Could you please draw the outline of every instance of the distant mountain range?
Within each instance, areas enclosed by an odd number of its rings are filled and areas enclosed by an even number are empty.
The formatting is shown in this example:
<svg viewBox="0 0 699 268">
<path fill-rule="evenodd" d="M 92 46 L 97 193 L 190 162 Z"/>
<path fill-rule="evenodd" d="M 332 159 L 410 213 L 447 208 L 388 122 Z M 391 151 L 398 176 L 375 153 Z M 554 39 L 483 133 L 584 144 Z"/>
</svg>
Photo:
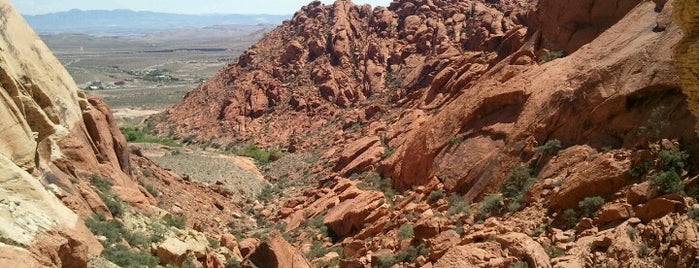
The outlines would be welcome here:
<svg viewBox="0 0 699 268">
<path fill-rule="evenodd" d="M 245 14 L 223 14 L 201 15 L 189 15 L 127 10 L 123 9 L 113 10 L 92 10 L 86 11 L 74 9 L 69 11 L 38 15 L 24 15 L 25 19 L 38 34 L 77 33 L 95 35 L 133 35 L 146 34 L 180 28 L 201 28 L 214 25 L 279 25 L 283 20 L 291 18 L 291 15 Z"/>
</svg>

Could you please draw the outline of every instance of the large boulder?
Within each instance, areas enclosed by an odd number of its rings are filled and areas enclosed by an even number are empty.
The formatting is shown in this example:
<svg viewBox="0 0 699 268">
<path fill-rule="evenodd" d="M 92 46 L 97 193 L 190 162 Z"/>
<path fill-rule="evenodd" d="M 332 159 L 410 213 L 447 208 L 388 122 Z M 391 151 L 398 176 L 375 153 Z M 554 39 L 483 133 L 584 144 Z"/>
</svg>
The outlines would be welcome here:
<svg viewBox="0 0 699 268">
<path fill-rule="evenodd" d="M 198 259 L 207 257 L 207 249 L 209 242 L 204 234 L 193 230 L 183 231 L 178 229 L 173 236 L 167 238 L 162 242 L 158 244 L 154 247 L 154 254 L 160 258 L 161 264 L 180 265 L 186 260 L 187 256 L 191 253 Z"/>
<path fill-rule="evenodd" d="M 278 231 L 271 232 L 249 257 L 250 261 L 258 267 L 283 268 L 309 268 L 313 267 L 311 264 L 300 251 L 287 242 Z"/>
<path fill-rule="evenodd" d="M 569 174 L 564 178 L 559 190 L 550 197 L 549 204 L 549 210 L 558 211 L 570 208 L 577 208 L 580 201 L 587 197 L 599 196 L 606 198 L 617 191 L 626 184 L 626 180 L 630 178 L 629 172 L 631 165 L 628 154 L 622 153 L 609 153 L 596 155 L 584 162 L 575 163 L 569 167 L 569 171 L 562 174 Z M 558 157 L 562 162 L 566 157 L 568 152 L 563 152 Z M 569 172 L 574 170 L 577 172 Z"/>
</svg>

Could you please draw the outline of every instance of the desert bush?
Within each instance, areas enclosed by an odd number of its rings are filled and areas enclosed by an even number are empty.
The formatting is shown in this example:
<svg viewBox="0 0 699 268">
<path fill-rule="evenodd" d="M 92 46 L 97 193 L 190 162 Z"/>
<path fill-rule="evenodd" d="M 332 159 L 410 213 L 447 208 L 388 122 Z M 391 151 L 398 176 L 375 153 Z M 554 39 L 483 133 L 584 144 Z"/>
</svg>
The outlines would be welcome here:
<svg viewBox="0 0 699 268">
<path fill-rule="evenodd" d="M 447 140 L 447 144 L 449 144 L 451 146 L 455 145 L 462 142 L 463 140 L 462 138 L 454 136 L 449 136 Z"/>
<path fill-rule="evenodd" d="M 501 208 L 502 198 L 499 194 L 492 194 L 485 197 L 479 204 L 477 208 L 476 218 L 480 221 L 480 220 L 484 220 L 487 216 L 491 215 L 491 214 L 499 212 L 500 208 Z"/>
<path fill-rule="evenodd" d="M 631 240 L 635 240 L 637 236 L 637 229 L 634 227 L 628 226 L 627 225 L 626 230 L 628 236 Z"/>
<path fill-rule="evenodd" d="M 565 253 L 566 252 L 562 249 L 560 249 L 550 245 L 544 245 L 544 249 L 547 254 L 551 259 L 563 256 Z"/>
<path fill-rule="evenodd" d="M 510 264 L 508 267 L 509 268 L 529 268 L 529 266 L 527 262 L 525 262 L 521 261 L 523 262 L 518 262 Z"/>
<path fill-rule="evenodd" d="M 265 184 L 267 185 L 264 185 L 260 193 L 258 194 L 257 195 L 257 199 L 262 202 L 266 202 L 272 199 L 274 196 L 279 194 L 279 189 L 276 189 L 269 184 Z"/>
<path fill-rule="evenodd" d="M 180 215 L 176 216 L 172 215 L 170 215 L 163 218 L 164 224 L 167 226 L 174 227 L 180 229 L 185 229 L 186 217 L 185 215 Z"/>
<path fill-rule="evenodd" d="M 534 148 L 534 151 L 541 154 L 545 156 L 553 156 L 557 154 L 562 147 L 560 140 L 554 139 L 547 141 L 544 145 Z"/>
<path fill-rule="evenodd" d="M 466 202 L 464 202 L 462 196 L 456 193 L 455 193 L 449 196 L 449 198 L 450 206 L 446 214 L 450 216 L 462 213 L 465 215 L 469 215 L 470 213 L 470 204 Z"/>
<path fill-rule="evenodd" d="M 695 221 L 699 221 L 699 209 L 697 208 L 690 208 L 687 213 L 687 214 L 690 219 L 694 219 Z"/>
<path fill-rule="evenodd" d="M 643 258 L 645 258 L 649 256 L 650 252 L 650 250 L 648 246 L 644 244 L 643 244 L 638 247 L 638 257 Z"/>
<path fill-rule="evenodd" d="M 168 138 L 161 138 L 153 137 L 148 135 L 145 130 L 137 127 L 121 127 L 120 130 L 125 137 L 128 142 L 150 143 L 154 143 L 172 147 L 180 147 L 182 145 L 173 140 Z"/>
<path fill-rule="evenodd" d="M 138 251 L 132 251 L 127 247 L 121 244 L 113 244 L 115 245 L 106 246 L 103 253 L 104 257 L 115 264 L 122 267 L 141 267 L 145 266 L 150 267 L 157 267 L 159 261 L 158 257 L 152 255 L 145 249 Z"/>
<path fill-rule="evenodd" d="M 121 200 L 116 196 L 109 192 L 104 192 L 98 191 L 97 193 L 100 198 L 104 203 L 113 216 L 118 217 L 122 215 L 124 210 L 123 204 Z"/>
<path fill-rule="evenodd" d="M 397 234 L 398 238 L 403 239 L 410 239 L 414 237 L 414 231 L 411 225 L 410 225 L 406 223 L 402 225 L 397 229 Z"/>
<path fill-rule="evenodd" d="M 658 193 L 663 194 L 681 193 L 683 190 L 683 184 L 681 179 L 677 172 L 673 170 L 668 171 L 664 171 L 654 174 L 649 177 L 650 185 L 658 191 Z"/>
<path fill-rule="evenodd" d="M 426 256 L 429 254 L 429 250 L 427 248 L 424 244 L 420 244 L 417 246 L 412 246 L 407 249 L 396 254 L 395 257 L 396 261 L 399 263 L 403 262 L 412 263 L 420 256 Z"/>
<path fill-rule="evenodd" d="M 392 200 L 396 193 L 394 189 L 392 188 L 390 179 L 386 179 L 382 177 L 379 173 L 373 172 L 365 172 L 363 173 L 356 173 L 350 176 L 350 179 L 361 179 L 362 181 L 357 185 L 360 189 L 365 190 L 375 190 L 383 192 L 387 200 Z"/>
<path fill-rule="evenodd" d="M 508 175 L 506 181 L 502 184 L 501 188 L 501 192 L 505 198 L 512 198 L 517 197 L 523 195 L 530 186 L 535 182 L 535 178 L 531 177 L 531 170 L 524 164 L 520 163 L 513 168 Z"/>
<path fill-rule="evenodd" d="M 395 257 L 395 256 L 388 254 L 390 255 L 382 255 L 377 258 L 375 263 L 372 262 L 372 267 L 375 268 L 390 268 L 397 264 L 398 262 Z"/>
<path fill-rule="evenodd" d="M 227 260 L 225 264 L 225 268 L 240 268 L 242 267 L 242 263 L 234 256 L 233 256 Z"/>
<path fill-rule="evenodd" d="M 564 56 L 564 52 L 562 51 L 550 51 L 545 54 L 539 57 L 539 61 L 540 63 L 544 63 L 560 58 Z"/>
<path fill-rule="evenodd" d="M 313 241 L 311 247 L 306 255 L 309 260 L 312 260 L 316 258 L 321 257 L 327 254 L 328 250 L 324 247 L 322 242 L 318 241 Z"/>
<path fill-rule="evenodd" d="M 533 237 L 537 237 L 544 233 L 548 227 L 548 224 L 541 225 L 543 226 L 538 227 L 532 231 L 531 236 Z"/>
<path fill-rule="evenodd" d="M 434 203 L 443 198 L 444 196 L 444 191 L 442 190 L 437 190 L 433 191 L 428 195 L 427 200 L 430 203 Z"/>
<path fill-rule="evenodd" d="M 587 197 L 578 203 L 578 205 L 582 210 L 582 215 L 585 217 L 592 218 L 597 211 L 598 210 L 604 205 L 605 201 L 602 197 L 598 196 L 593 196 L 595 197 Z"/>
<path fill-rule="evenodd" d="M 687 152 L 679 150 L 678 148 L 672 148 L 670 149 L 661 150 L 658 154 L 660 160 L 662 164 L 662 169 L 667 171 L 674 170 L 678 172 L 686 166 L 686 162 L 690 155 Z"/>
<path fill-rule="evenodd" d="M 155 187 L 150 184 L 148 184 L 144 182 L 141 182 L 142 185 L 153 197 L 157 197 L 161 194 L 155 188 Z"/>
<path fill-rule="evenodd" d="M 524 164 L 520 163 L 511 170 L 506 180 L 501 186 L 501 192 L 507 203 L 508 211 L 517 211 L 523 202 L 523 196 L 530 186 L 533 185 L 536 180 L 531 174 L 531 170 Z"/>
<path fill-rule="evenodd" d="M 390 147 L 386 141 L 385 137 L 381 137 L 380 142 L 381 146 L 384 148 L 384 152 L 381 157 L 383 159 L 390 157 L 393 154 L 394 150 L 394 149 Z"/>
<path fill-rule="evenodd" d="M 99 236 L 103 236 L 107 238 L 107 243 L 117 243 L 121 241 L 127 231 L 121 223 L 113 220 L 107 221 L 104 219 L 104 215 L 96 214 L 91 217 L 86 219 L 85 222 L 86 226 L 90 229 L 92 233 Z"/>
<path fill-rule="evenodd" d="M 258 164 L 266 164 L 270 162 L 275 161 L 279 159 L 283 156 L 283 153 L 273 148 L 268 149 L 264 149 L 260 148 L 253 144 L 250 144 L 246 146 L 235 151 L 235 154 L 239 156 L 251 157 L 251 158 L 255 159 Z"/>
<path fill-rule="evenodd" d="M 101 192 L 107 193 L 111 192 L 111 189 L 113 185 L 112 182 L 104 178 L 103 178 L 97 174 L 91 174 L 90 177 L 90 183 Z"/>
<path fill-rule="evenodd" d="M 575 226 L 578 222 L 579 221 L 579 217 L 575 211 L 576 210 L 571 209 L 567 209 L 563 211 L 563 220 L 567 227 L 571 228 Z"/>
</svg>

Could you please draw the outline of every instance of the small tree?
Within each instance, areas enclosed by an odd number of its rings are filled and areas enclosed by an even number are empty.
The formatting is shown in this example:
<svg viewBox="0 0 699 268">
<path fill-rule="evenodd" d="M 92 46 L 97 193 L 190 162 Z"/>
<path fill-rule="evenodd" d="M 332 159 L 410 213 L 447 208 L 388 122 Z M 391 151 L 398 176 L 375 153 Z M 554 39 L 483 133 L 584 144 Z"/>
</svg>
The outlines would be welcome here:
<svg viewBox="0 0 699 268">
<path fill-rule="evenodd" d="M 479 220 L 484 220 L 486 216 L 499 211 L 501 207 L 502 199 L 501 195 L 496 194 L 492 194 L 485 197 L 482 202 L 478 205 L 476 217 Z"/>
<path fill-rule="evenodd" d="M 575 210 L 571 209 L 567 209 L 563 211 L 563 219 L 568 228 L 572 228 L 573 227 L 578 223 L 579 219 L 579 218 Z"/>
<path fill-rule="evenodd" d="M 523 201 L 523 196 L 530 186 L 534 184 L 536 178 L 531 175 L 531 170 L 524 164 L 520 163 L 513 168 L 510 172 L 507 179 L 501 187 L 501 192 L 507 203 L 508 211 L 517 211 Z"/>
<path fill-rule="evenodd" d="M 582 215 L 585 217 L 589 217 L 589 218 L 593 217 L 596 212 L 601 208 L 603 204 L 604 206 L 605 201 L 602 197 L 598 196 L 593 196 L 595 197 L 587 197 L 578 203 L 578 205 L 582 210 Z"/>
<path fill-rule="evenodd" d="M 430 203 L 434 203 L 443 198 L 444 196 L 444 191 L 442 190 L 434 190 L 436 191 L 432 191 L 427 198 L 427 201 Z"/>
<path fill-rule="evenodd" d="M 409 239 L 414 237 L 414 232 L 413 228 L 409 224 L 405 223 L 398 228 L 397 232 L 397 236 L 401 239 Z"/>
<path fill-rule="evenodd" d="M 649 179 L 650 185 L 656 189 L 660 194 L 664 194 L 681 193 L 683 190 L 683 184 L 681 179 L 679 175 L 673 170 L 668 171 L 664 171 L 651 175 Z"/>
<path fill-rule="evenodd" d="M 540 153 L 545 156 L 553 156 L 557 154 L 562 147 L 560 140 L 556 139 L 552 139 L 552 140 L 547 141 L 544 145 L 536 147 L 534 150 L 535 152 Z"/>
</svg>

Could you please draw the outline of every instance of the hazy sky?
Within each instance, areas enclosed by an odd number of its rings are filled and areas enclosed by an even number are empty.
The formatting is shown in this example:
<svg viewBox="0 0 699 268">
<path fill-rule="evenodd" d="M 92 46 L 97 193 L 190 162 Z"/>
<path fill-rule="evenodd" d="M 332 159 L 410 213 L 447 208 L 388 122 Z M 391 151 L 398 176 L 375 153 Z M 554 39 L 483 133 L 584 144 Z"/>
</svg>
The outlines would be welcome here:
<svg viewBox="0 0 699 268">
<path fill-rule="evenodd" d="M 42 14 L 68 10 L 76 8 L 85 10 L 100 9 L 121 9 L 144 10 L 171 13 L 194 14 L 229 13 L 241 13 L 292 14 L 302 6 L 311 2 L 313 0 L 63 0 L 59 1 L 55 0 L 9 0 L 22 14 Z M 354 3 L 359 4 L 369 3 L 373 6 L 387 6 L 392 0 L 353 0 Z M 331 0 L 322 0 L 322 2 L 328 4 L 334 2 Z"/>
</svg>

